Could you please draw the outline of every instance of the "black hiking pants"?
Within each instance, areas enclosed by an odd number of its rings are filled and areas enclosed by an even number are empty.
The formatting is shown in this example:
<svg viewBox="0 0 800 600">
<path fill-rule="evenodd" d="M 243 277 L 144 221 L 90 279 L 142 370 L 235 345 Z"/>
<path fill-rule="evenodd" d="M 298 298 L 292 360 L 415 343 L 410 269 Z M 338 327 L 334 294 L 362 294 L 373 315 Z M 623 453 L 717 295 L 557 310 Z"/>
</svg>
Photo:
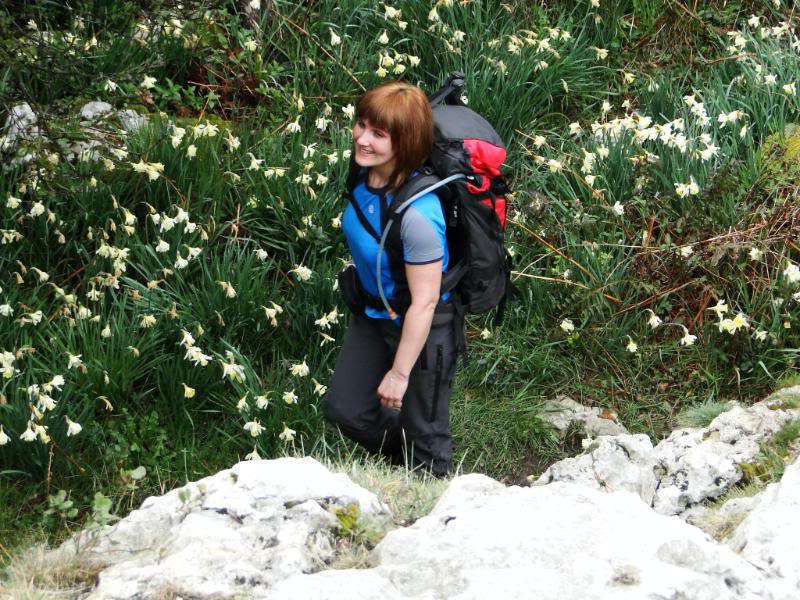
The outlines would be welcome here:
<svg viewBox="0 0 800 600">
<path fill-rule="evenodd" d="M 323 406 L 325 416 L 347 436 L 372 452 L 384 454 L 394 464 L 406 464 L 410 467 L 425 469 L 438 476 L 446 475 L 452 467 L 452 441 L 449 423 L 449 404 L 457 358 L 457 335 L 464 324 L 457 316 L 448 302 L 437 307 L 428 338 L 410 374 L 408 387 L 400 411 L 382 407 L 376 390 L 392 363 L 400 340 L 401 328 L 387 320 L 355 315 L 348 327 Z"/>
</svg>

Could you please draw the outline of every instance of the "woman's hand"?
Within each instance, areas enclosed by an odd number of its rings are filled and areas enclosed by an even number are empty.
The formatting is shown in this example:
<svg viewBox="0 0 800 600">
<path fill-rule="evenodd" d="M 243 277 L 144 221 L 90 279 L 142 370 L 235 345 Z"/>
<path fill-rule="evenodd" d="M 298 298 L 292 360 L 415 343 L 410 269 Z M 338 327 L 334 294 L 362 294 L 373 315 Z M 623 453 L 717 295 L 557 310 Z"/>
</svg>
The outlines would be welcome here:
<svg viewBox="0 0 800 600">
<path fill-rule="evenodd" d="M 400 409 L 402 406 L 402 400 L 408 386 L 408 376 L 402 375 L 391 368 L 385 375 L 377 390 L 381 405 L 388 408 L 393 408 Z"/>
</svg>

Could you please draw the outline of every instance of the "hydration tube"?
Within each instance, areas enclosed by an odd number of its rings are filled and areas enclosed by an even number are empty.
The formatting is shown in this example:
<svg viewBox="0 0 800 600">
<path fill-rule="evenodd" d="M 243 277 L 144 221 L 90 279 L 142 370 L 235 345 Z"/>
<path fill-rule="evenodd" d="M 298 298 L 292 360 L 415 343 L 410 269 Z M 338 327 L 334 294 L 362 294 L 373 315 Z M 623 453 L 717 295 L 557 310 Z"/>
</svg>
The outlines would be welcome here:
<svg viewBox="0 0 800 600">
<path fill-rule="evenodd" d="M 376 263 L 377 284 L 380 298 L 391 319 L 395 320 L 397 316 L 396 312 L 392 309 L 385 295 L 382 283 L 382 257 L 388 234 L 394 221 L 394 215 L 401 213 L 404 210 L 412 203 L 424 195 L 454 181 L 468 178 L 463 174 L 454 174 L 420 191 L 404 202 L 390 215 L 389 219 L 383 231 L 379 244 Z"/>
</svg>

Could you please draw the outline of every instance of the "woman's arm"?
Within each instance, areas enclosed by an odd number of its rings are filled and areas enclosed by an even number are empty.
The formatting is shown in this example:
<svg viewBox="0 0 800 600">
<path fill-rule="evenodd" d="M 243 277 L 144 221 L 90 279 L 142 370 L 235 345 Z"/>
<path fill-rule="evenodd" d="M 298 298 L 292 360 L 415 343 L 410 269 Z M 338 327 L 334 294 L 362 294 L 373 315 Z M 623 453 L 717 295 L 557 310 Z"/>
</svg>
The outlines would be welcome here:
<svg viewBox="0 0 800 600">
<path fill-rule="evenodd" d="M 409 375 L 429 334 L 435 308 L 439 300 L 442 275 L 442 260 L 422 265 L 405 265 L 405 271 L 411 297 L 411 304 L 404 316 L 401 337 L 395 356 L 392 368 L 387 372 L 378 388 L 377 392 L 382 405 L 391 408 L 400 408 L 407 388 Z"/>
</svg>

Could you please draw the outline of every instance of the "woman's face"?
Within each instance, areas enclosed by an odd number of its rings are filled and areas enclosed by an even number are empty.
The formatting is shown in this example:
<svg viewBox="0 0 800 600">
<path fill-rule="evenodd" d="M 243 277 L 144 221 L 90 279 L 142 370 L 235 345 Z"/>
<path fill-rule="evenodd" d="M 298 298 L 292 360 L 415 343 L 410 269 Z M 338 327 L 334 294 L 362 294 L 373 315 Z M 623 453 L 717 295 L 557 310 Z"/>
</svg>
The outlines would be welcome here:
<svg viewBox="0 0 800 600">
<path fill-rule="evenodd" d="M 365 119 L 358 119 L 351 130 L 354 142 L 354 152 L 355 162 L 362 167 L 382 167 L 386 170 L 391 171 L 395 160 L 395 154 L 389 133 L 373 126 Z"/>
</svg>

